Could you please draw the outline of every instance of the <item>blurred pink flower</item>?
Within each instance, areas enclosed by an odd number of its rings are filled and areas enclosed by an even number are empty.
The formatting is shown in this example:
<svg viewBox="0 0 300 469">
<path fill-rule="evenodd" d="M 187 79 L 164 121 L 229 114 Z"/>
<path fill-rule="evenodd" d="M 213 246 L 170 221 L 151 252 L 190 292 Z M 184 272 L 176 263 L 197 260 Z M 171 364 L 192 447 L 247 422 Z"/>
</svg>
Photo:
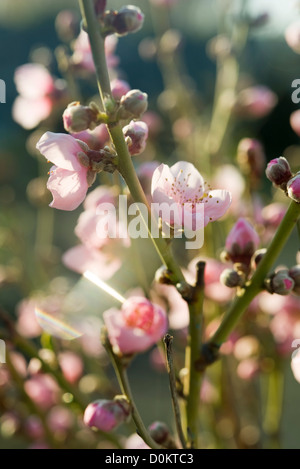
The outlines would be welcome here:
<svg viewBox="0 0 300 469">
<path fill-rule="evenodd" d="M 159 304 L 161 299 L 167 303 L 167 307 L 169 324 L 170 328 L 175 330 L 187 328 L 189 324 L 189 311 L 187 303 L 183 299 L 180 294 L 174 286 L 170 285 L 158 284 L 158 282 L 155 286 L 154 298 Z M 159 298 L 155 298 L 158 293 Z"/>
<path fill-rule="evenodd" d="M 74 416 L 73 412 L 69 409 L 60 405 L 51 408 L 47 416 L 47 422 L 50 428 L 53 433 L 60 433 L 68 431 L 72 426 L 74 422 Z"/>
<path fill-rule="evenodd" d="M 238 364 L 237 369 L 237 374 L 242 380 L 249 381 L 253 379 L 257 374 L 259 371 L 259 363 L 257 359 L 255 358 L 246 358 L 248 359 L 244 359 Z"/>
<path fill-rule="evenodd" d="M 19 95 L 14 102 L 12 110 L 13 117 L 16 122 L 27 129 L 32 129 L 49 116 L 52 110 L 55 99 L 56 86 L 53 78 L 45 67 L 40 64 L 28 63 L 17 68 L 15 72 L 14 78 L 17 90 Z"/>
<path fill-rule="evenodd" d="M 37 303 L 36 299 L 25 298 L 17 306 L 17 313 L 18 317 L 17 324 L 17 329 L 18 333 L 24 337 L 29 338 L 33 338 L 38 336 L 41 334 L 42 330 L 36 318 L 35 310 Z"/>
<path fill-rule="evenodd" d="M 40 418 L 34 415 L 30 415 L 26 420 L 24 425 L 26 433 L 30 438 L 35 439 L 39 439 L 44 437 L 44 429 L 41 421 Z"/>
<path fill-rule="evenodd" d="M 231 203 L 231 195 L 228 191 L 220 190 L 211 190 L 195 167 L 189 162 L 181 161 L 170 167 L 162 163 L 154 172 L 152 180 L 152 196 L 154 203 L 160 204 L 165 203 L 174 209 L 163 221 L 172 226 L 177 226 L 181 227 L 185 226 L 189 229 L 194 231 L 201 226 L 200 221 L 203 222 L 202 226 L 207 224 L 220 218 L 226 213 Z M 204 207 L 204 221 L 202 210 L 199 209 Z"/>
<path fill-rule="evenodd" d="M 103 313 L 103 318 L 108 332 L 108 336 L 111 343 L 116 354 L 120 355 L 132 354 L 145 351 L 163 337 L 167 330 L 168 324 L 167 317 L 165 311 L 159 306 L 142 297 L 131 297 L 124 302 L 120 310 L 113 308 Z"/>
<path fill-rule="evenodd" d="M 294 132 L 299 136 L 300 136 L 300 109 L 295 111 L 290 115 L 290 124 Z"/>
<path fill-rule="evenodd" d="M 227 287 L 220 282 L 220 276 L 223 271 L 226 267 L 225 265 L 218 261 L 210 258 L 196 257 L 189 263 L 188 268 L 189 271 L 192 276 L 192 282 L 195 282 L 196 270 L 196 264 L 201 260 L 206 262 L 205 270 L 204 275 L 205 291 L 205 295 L 210 299 L 219 303 L 225 303 L 231 300 L 235 292 L 230 288 Z"/>
<path fill-rule="evenodd" d="M 228 164 L 219 167 L 214 175 L 213 180 L 213 186 L 217 187 L 220 189 L 227 191 L 231 193 L 232 201 L 229 211 L 232 211 L 236 213 L 240 211 L 242 203 L 241 200 L 243 194 L 245 190 L 245 181 L 240 172 L 235 166 Z"/>
<path fill-rule="evenodd" d="M 117 400 L 97 400 L 86 407 L 84 414 L 84 424 L 90 427 L 94 427 L 105 432 L 109 432 L 111 431 L 127 420 L 129 413 L 130 413 L 129 404 L 124 403 Z"/>
<path fill-rule="evenodd" d="M 34 376 L 24 382 L 24 388 L 26 392 L 32 401 L 42 409 L 48 409 L 58 402 L 59 396 L 59 388 L 56 382 L 52 376 L 48 374 L 39 374 Z"/>
<path fill-rule="evenodd" d="M 63 351 L 58 356 L 58 361 L 61 368 L 64 376 L 67 381 L 71 383 L 76 383 L 82 375 L 83 371 L 83 362 L 80 356 L 71 351 Z"/>
<path fill-rule="evenodd" d="M 95 68 L 94 64 L 91 50 L 88 36 L 86 32 L 82 30 L 76 39 L 73 44 L 73 54 L 71 60 L 75 67 L 84 70 L 88 72 L 94 72 Z M 105 50 L 107 63 L 109 68 L 113 68 L 117 66 L 119 62 L 119 58 L 114 54 L 118 41 L 117 37 L 113 35 L 108 35 L 105 40 Z"/>
<path fill-rule="evenodd" d="M 147 196 L 151 194 L 151 182 L 153 174 L 155 170 L 160 164 L 159 162 L 155 161 L 151 161 L 143 163 L 137 168 L 137 173 L 141 184 L 143 189 Z"/>
<path fill-rule="evenodd" d="M 125 445 L 125 449 L 139 449 L 137 450 L 144 449 L 151 449 L 137 433 L 135 433 L 131 435 L 131 436 L 127 438 Z"/>
<path fill-rule="evenodd" d="M 278 101 L 277 95 L 270 90 L 267 86 L 258 85 L 244 89 L 238 94 L 234 109 L 237 114 L 244 117 L 255 118 L 261 118 L 269 114 L 276 105 Z"/>
<path fill-rule="evenodd" d="M 115 100 L 120 100 L 122 96 L 126 94 L 130 91 L 131 87 L 130 86 L 126 81 L 118 79 L 115 79 L 111 81 L 111 87 L 112 95 Z"/>
<path fill-rule="evenodd" d="M 113 187 L 109 186 L 102 185 L 95 188 L 95 189 L 88 193 L 83 205 L 85 210 L 92 210 L 96 211 L 98 206 L 101 204 L 110 204 L 115 205 L 117 201 L 117 197 L 118 193 Z"/>
<path fill-rule="evenodd" d="M 78 245 L 65 252 L 62 258 L 64 265 L 75 272 L 82 274 L 87 271 L 91 272 L 101 279 L 106 280 L 110 278 L 118 271 L 122 264 L 121 259 L 108 253 L 102 252 L 96 249 L 91 249 L 84 245 Z"/>
<path fill-rule="evenodd" d="M 78 142 L 72 136 L 65 134 L 57 134 L 50 132 L 46 132 L 41 138 L 37 144 L 37 148 L 45 158 L 54 164 L 50 170 L 50 176 L 46 187 L 51 191 L 53 198 L 50 206 L 57 209 L 70 211 L 75 209 L 84 201 L 89 186 L 87 179 L 88 168 L 82 165 L 78 158 L 78 153 L 82 153 L 82 149 Z"/>
<path fill-rule="evenodd" d="M 300 382 L 300 356 L 299 349 L 296 354 L 297 355 L 294 355 L 291 361 L 291 368 L 295 379 L 299 384 Z"/>
<path fill-rule="evenodd" d="M 285 33 L 285 38 L 287 43 L 292 50 L 297 53 L 300 54 L 300 21 L 298 20 L 289 25 L 286 30 Z"/>
</svg>

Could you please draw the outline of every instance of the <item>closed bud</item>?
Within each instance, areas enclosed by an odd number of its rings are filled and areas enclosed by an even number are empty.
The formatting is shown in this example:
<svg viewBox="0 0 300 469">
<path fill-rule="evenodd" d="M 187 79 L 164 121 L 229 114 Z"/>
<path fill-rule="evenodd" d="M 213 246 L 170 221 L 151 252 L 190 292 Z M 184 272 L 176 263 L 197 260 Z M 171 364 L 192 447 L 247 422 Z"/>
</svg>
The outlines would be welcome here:
<svg viewBox="0 0 300 469">
<path fill-rule="evenodd" d="M 300 172 L 299 172 L 291 179 L 290 179 L 287 185 L 287 192 L 289 197 L 293 200 L 298 203 L 300 203 Z"/>
<path fill-rule="evenodd" d="M 270 161 L 267 166 L 266 171 L 266 176 L 274 185 L 279 186 L 283 189 L 285 189 L 287 182 L 291 179 L 292 175 L 289 163 L 284 157 L 280 157 Z"/>
<path fill-rule="evenodd" d="M 156 421 L 156 422 L 152 423 L 148 428 L 150 435 L 157 444 L 163 445 L 169 440 L 170 436 L 170 432 L 167 426 L 164 422 Z"/>
<path fill-rule="evenodd" d="M 127 126 L 123 128 L 123 133 L 126 139 L 128 139 L 128 147 L 129 151 L 132 156 L 138 155 L 143 152 L 146 146 L 146 141 L 148 137 L 148 127 L 146 123 L 141 121 L 131 121 Z"/>
<path fill-rule="evenodd" d="M 71 102 L 65 110 L 63 114 L 63 119 L 64 127 L 67 132 L 74 133 L 80 132 L 88 129 L 92 130 L 96 127 L 97 123 L 97 117 L 99 112 L 96 105 L 95 106 L 92 102 L 90 106 L 83 106 L 78 102 Z"/>
<path fill-rule="evenodd" d="M 116 396 L 114 400 L 98 400 L 88 405 L 84 413 L 84 418 L 83 418 L 85 425 L 96 428 L 100 430 L 105 432 L 109 432 L 118 427 L 122 423 L 126 422 L 130 414 L 131 410 L 130 405 L 128 401 L 125 396 Z"/>
<path fill-rule="evenodd" d="M 265 155 L 264 150 L 261 144 L 258 140 L 247 138 L 241 140 L 238 146 L 237 153 L 237 159 L 240 167 L 243 173 L 249 178 L 252 185 L 256 185 L 260 180 L 264 170 L 265 166 Z"/>
<path fill-rule="evenodd" d="M 104 32 L 105 30 L 109 33 L 114 33 L 120 36 L 124 36 L 130 33 L 134 33 L 138 31 L 142 28 L 144 21 L 144 15 L 141 10 L 137 7 L 132 5 L 128 5 L 123 7 L 118 11 L 107 11 L 104 15 L 102 19 L 104 26 Z"/>
<path fill-rule="evenodd" d="M 126 119 L 131 117 L 134 118 L 138 118 L 147 110 L 148 104 L 148 94 L 144 93 L 139 90 L 131 90 L 123 96 L 120 101 L 119 117 L 122 119 Z"/>
<path fill-rule="evenodd" d="M 297 294 L 298 295 L 300 295 L 300 265 L 297 265 L 289 269 L 289 276 L 293 279 L 294 283 L 294 285 L 293 292 Z"/>
<path fill-rule="evenodd" d="M 231 269 L 225 269 L 222 273 L 220 277 L 220 280 L 222 284 L 230 288 L 238 287 L 243 285 L 245 281 L 245 276 L 240 272 L 235 271 L 237 270 Z"/>
<path fill-rule="evenodd" d="M 281 295 L 288 295 L 293 289 L 295 284 L 293 279 L 290 277 L 289 272 L 287 269 L 282 269 L 277 272 L 269 277 L 265 282 L 266 289 L 271 293 L 275 293 Z"/>
<path fill-rule="evenodd" d="M 259 244 L 260 240 L 257 233 L 253 227 L 249 222 L 242 218 L 240 218 L 234 226 L 230 232 L 226 240 L 226 251 L 229 259 L 234 263 L 240 263 L 244 264 L 248 266 L 255 251 Z"/>
</svg>

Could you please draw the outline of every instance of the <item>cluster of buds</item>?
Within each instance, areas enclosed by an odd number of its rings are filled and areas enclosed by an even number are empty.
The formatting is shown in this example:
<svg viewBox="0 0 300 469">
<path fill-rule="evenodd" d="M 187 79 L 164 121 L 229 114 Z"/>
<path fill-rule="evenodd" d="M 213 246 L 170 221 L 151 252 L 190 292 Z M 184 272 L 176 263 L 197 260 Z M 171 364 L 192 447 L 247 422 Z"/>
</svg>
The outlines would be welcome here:
<svg viewBox="0 0 300 469">
<path fill-rule="evenodd" d="M 77 152 L 77 157 L 79 161 L 82 166 L 87 168 L 92 173 L 94 179 L 90 185 L 94 182 L 97 173 L 99 173 L 103 171 L 107 172 L 112 173 L 116 170 L 116 154 L 112 153 L 111 149 L 107 146 L 102 149 L 98 150 L 91 150 L 86 143 L 79 140 L 77 141 L 83 152 Z"/>
<path fill-rule="evenodd" d="M 279 269 L 274 273 L 269 276 L 265 281 L 265 286 L 268 292 L 273 294 L 274 293 L 281 295 L 287 295 L 293 291 L 295 286 L 295 282 L 291 276 L 288 269 Z"/>
<path fill-rule="evenodd" d="M 138 31 L 142 28 L 144 21 L 144 15 L 141 10 L 137 7 L 132 5 L 128 5 L 124 6 L 119 10 L 105 10 L 106 5 L 106 1 L 99 1 L 99 0 L 95 2 L 95 7 L 98 20 L 101 28 L 101 32 L 104 36 L 112 34 L 116 34 L 119 36 L 124 36 L 130 33 L 134 33 Z"/>
<path fill-rule="evenodd" d="M 287 160 L 283 157 L 279 157 L 270 161 L 267 166 L 266 170 L 266 174 L 268 178 L 275 186 L 279 187 L 286 192 L 287 196 L 293 200 L 297 203 L 300 203 L 300 172 L 293 174 L 292 173 L 290 166 Z"/>
<path fill-rule="evenodd" d="M 226 240 L 225 250 L 222 252 L 221 257 L 223 261 L 227 262 L 229 261 L 233 263 L 233 268 L 228 268 L 223 271 L 220 277 L 221 283 L 230 288 L 241 287 L 244 285 L 253 265 L 253 258 L 257 252 L 256 250 L 260 242 L 259 237 L 252 225 L 247 220 L 240 218 L 230 232 Z"/>
<path fill-rule="evenodd" d="M 129 417 L 131 412 L 131 408 L 130 404 L 125 396 L 115 396 L 114 400 L 99 400 L 95 401 L 88 405 L 85 411 L 84 416 L 84 421 L 85 425 L 94 428 L 98 429 L 105 432 L 109 432 L 113 430 L 123 423 L 127 421 Z"/>
<path fill-rule="evenodd" d="M 88 129 L 93 130 L 99 125 L 105 122 L 106 115 L 100 112 L 98 106 L 93 102 L 90 103 L 89 106 L 84 106 L 77 102 L 71 102 L 65 110 L 63 114 L 63 121 L 65 130 L 70 133 L 77 133 Z"/>
</svg>

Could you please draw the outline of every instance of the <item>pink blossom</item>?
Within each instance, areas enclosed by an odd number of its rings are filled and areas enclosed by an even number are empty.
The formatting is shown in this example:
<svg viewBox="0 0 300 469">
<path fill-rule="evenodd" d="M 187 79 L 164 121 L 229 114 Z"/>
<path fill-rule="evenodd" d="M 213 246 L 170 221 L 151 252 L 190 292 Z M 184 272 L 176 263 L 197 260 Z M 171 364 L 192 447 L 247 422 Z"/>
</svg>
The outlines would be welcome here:
<svg viewBox="0 0 300 469">
<path fill-rule="evenodd" d="M 90 427 L 94 427 L 105 432 L 109 432 L 111 431 L 127 420 L 129 413 L 128 405 L 124 402 L 123 406 L 123 402 L 104 400 L 98 400 L 90 404 L 89 404 L 85 411 L 84 416 L 84 424 Z"/>
<path fill-rule="evenodd" d="M 287 184 L 287 193 L 289 197 L 293 200 L 298 203 L 300 203 L 300 172 L 298 172 L 292 179 L 291 178 Z"/>
<path fill-rule="evenodd" d="M 214 221 L 222 217 L 228 209 L 231 203 L 231 196 L 229 192 L 224 190 L 212 190 L 204 181 L 201 175 L 191 163 L 181 161 L 170 167 L 164 164 L 160 165 L 154 172 L 152 180 L 152 196 L 154 203 L 160 204 L 165 203 L 171 207 L 173 212 L 162 220 L 172 226 L 182 227 L 185 226 L 189 229 L 193 230 L 197 227 L 201 226 L 200 221 L 206 226 L 210 222 Z M 204 208 L 204 221 L 203 218 L 203 212 L 202 208 Z"/>
<path fill-rule="evenodd" d="M 68 431 L 72 426 L 74 422 L 74 416 L 71 410 L 65 407 L 60 405 L 53 407 L 50 411 L 47 416 L 47 422 L 52 432 L 56 433 L 56 432 L 60 433 Z"/>
<path fill-rule="evenodd" d="M 146 143 L 148 136 L 148 127 L 146 123 L 141 121 L 131 121 L 128 125 L 123 128 L 123 133 L 125 137 L 129 139 L 128 146 L 129 151 L 132 156 L 138 155 L 144 151 L 146 147 Z"/>
<path fill-rule="evenodd" d="M 251 257 L 258 246 L 260 242 L 259 236 L 258 235 L 253 227 L 249 222 L 242 218 L 240 218 L 236 223 L 232 229 L 227 237 L 226 242 L 226 251 L 230 258 L 234 262 L 238 262 L 239 257 L 241 263 L 245 256 L 245 258 Z"/>
<path fill-rule="evenodd" d="M 30 438 L 35 439 L 39 439 L 44 437 L 44 429 L 41 421 L 40 418 L 34 415 L 31 415 L 26 419 L 25 424 L 25 429 L 26 433 Z"/>
<path fill-rule="evenodd" d="M 175 287 L 171 285 L 157 284 L 156 283 L 155 288 L 154 297 L 157 302 L 162 303 L 158 300 L 164 299 L 167 304 L 167 307 L 169 324 L 170 328 L 176 330 L 187 328 L 189 324 L 189 311 L 187 303 L 183 299 L 182 297 Z M 155 298 L 157 293 L 159 295 L 159 299 Z"/>
<path fill-rule="evenodd" d="M 232 165 L 229 164 L 220 166 L 214 175 L 213 180 L 213 185 L 223 190 L 230 192 L 232 197 L 232 203 L 229 210 L 237 213 L 240 209 L 242 196 L 245 190 L 245 181 L 236 167 Z"/>
<path fill-rule="evenodd" d="M 237 374 L 242 380 L 249 381 L 253 379 L 257 374 L 259 371 L 259 363 L 257 359 L 255 358 L 248 358 L 243 360 L 238 364 L 237 369 Z"/>
<path fill-rule="evenodd" d="M 122 96 L 126 94 L 130 91 L 131 87 L 130 86 L 126 81 L 118 79 L 114 79 L 111 83 L 111 89 L 113 98 L 117 100 L 120 100 Z"/>
<path fill-rule="evenodd" d="M 54 93 L 56 90 L 54 79 L 42 64 L 24 64 L 17 68 L 15 72 L 14 78 L 17 90 L 19 94 L 13 105 L 12 112 L 14 120 L 26 129 L 32 129 L 49 116 L 52 110 L 54 101 Z"/>
<path fill-rule="evenodd" d="M 41 334 L 42 330 L 36 318 L 35 309 L 37 302 L 34 298 L 30 299 L 23 299 L 17 306 L 17 316 L 18 314 L 17 329 L 18 333 L 24 337 L 29 338 L 33 338 L 38 336 Z"/>
<path fill-rule="evenodd" d="M 58 356 L 58 361 L 61 368 L 64 376 L 67 381 L 71 383 L 76 383 L 82 375 L 83 371 L 83 364 L 82 360 L 80 356 L 71 351 L 63 351 Z"/>
<path fill-rule="evenodd" d="M 82 152 L 82 149 L 78 142 L 72 136 L 65 134 L 55 134 L 51 132 L 46 132 L 41 138 L 37 144 L 37 148 L 43 155 L 48 160 L 54 164 L 50 171 L 50 176 L 46 187 L 51 191 L 53 198 L 50 206 L 57 209 L 70 211 L 75 209 L 82 203 L 85 198 L 88 188 L 87 173 L 89 168 L 82 166 L 78 158 L 78 153 Z"/>
<path fill-rule="evenodd" d="M 54 405 L 54 404 L 58 402 L 59 394 L 59 390 L 58 386 L 56 382 L 52 376 L 47 374 L 40 374 L 34 376 L 27 380 L 24 384 L 24 388 L 26 392 L 32 401 L 42 409 L 47 409 Z"/>
<path fill-rule="evenodd" d="M 285 32 L 285 38 L 287 43 L 291 49 L 295 52 L 299 54 L 300 52 L 300 22 L 299 20 L 290 24 L 287 28 Z"/>
<path fill-rule="evenodd" d="M 83 205 L 85 210 L 92 210 L 96 211 L 98 206 L 101 204 L 110 204 L 115 205 L 116 203 L 118 193 L 115 188 L 108 186 L 103 185 L 96 187 L 93 191 L 89 192 L 85 200 Z"/>
<path fill-rule="evenodd" d="M 82 30 L 76 39 L 73 44 L 73 49 L 72 62 L 75 66 L 88 72 L 94 72 L 95 70 L 91 49 L 87 33 Z M 116 36 L 110 34 L 105 40 L 105 50 L 108 67 L 112 68 L 118 65 L 119 59 L 114 54 L 118 40 Z"/>
<path fill-rule="evenodd" d="M 296 354 L 297 355 L 294 355 L 291 361 L 291 368 L 295 379 L 299 384 L 300 382 L 300 358 L 299 349 Z"/>
<path fill-rule="evenodd" d="M 299 136 L 300 136 L 300 109 L 295 111 L 290 115 L 290 124 L 294 132 Z"/>
<path fill-rule="evenodd" d="M 121 310 L 111 309 L 103 313 L 103 317 L 108 333 L 109 339 L 115 352 L 120 355 L 127 354 L 132 354 L 145 351 L 163 337 L 167 330 L 168 325 L 166 313 L 160 306 L 153 304 L 148 300 L 142 297 L 131 297 L 123 303 Z"/>
<path fill-rule="evenodd" d="M 84 245 L 78 245 L 65 252 L 62 259 L 65 266 L 74 271 L 81 274 L 87 271 L 91 272 L 101 279 L 106 280 L 112 277 L 120 268 L 122 264 L 121 259 L 108 253 L 102 252 L 96 249 L 91 249 Z"/>
<path fill-rule="evenodd" d="M 266 86 L 259 85 L 250 87 L 243 90 L 238 94 L 237 99 L 234 110 L 238 114 L 246 117 L 255 118 L 261 118 L 269 114 L 276 105 L 278 100 L 277 96 L 268 88 Z"/>
</svg>

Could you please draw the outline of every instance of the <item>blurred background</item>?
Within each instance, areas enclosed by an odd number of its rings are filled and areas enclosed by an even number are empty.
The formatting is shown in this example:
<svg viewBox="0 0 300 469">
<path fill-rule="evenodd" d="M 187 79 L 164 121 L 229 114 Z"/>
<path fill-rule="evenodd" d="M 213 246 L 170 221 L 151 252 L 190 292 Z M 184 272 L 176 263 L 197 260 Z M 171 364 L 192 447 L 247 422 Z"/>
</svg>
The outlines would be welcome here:
<svg viewBox="0 0 300 469">
<path fill-rule="evenodd" d="M 259 119 L 236 119 L 218 152 L 219 163 L 229 163 L 234 160 L 238 143 L 244 137 L 256 138 L 263 144 L 267 160 L 283 155 L 287 157 L 292 167 L 299 170 L 300 154 L 299 138 L 290 125 L 290 115 L 300 107 L 291 100 L 293 80 L 300 78 L 299 57 L 287 44 L 284 37 L 287 26 L 299 17 L 300 5 L 294 0 L 281 1 L 277 0 L 180 0 L 166 13 L 147 0 L 137 2 L 145 14 L 145 24 L 142 30 L 119 40 L 116 49 L 122 77 L 132 86 L 149 94 L 149 109 L 159 115 L 159 133 L 157 146 L 151 141 L 144 157 L 145 161 L 172 161 L 177 157 L 184 159 L 186 136 L 178 135 L 178 128 L 186 121 L 180 121 L 176 128 L 172 122 L 172 95 L 168 93 L 168 72 L 161 63 L 170 55 L 177 58 L 180 65 L 182 93 L 188 115 L 191 97 L 200 117 L 206 122 L 211 114 L 216 82 L 216 58 L 211 41 L 221 31 L 229 31 L 241 16 L 253 19 L 262 17 L 262 24 L 249 29 L 247 43 L 238 54 L 240 89 L 257 84 L 267 86 L 278 96 L 277 104 L 266 117 Z M 69 9 L 79 16 L 78 3 L 73 0 L 0 0 L 0 78 L 6 82 L 6 103 L 0 103 L 0 308 L 8 312 L 12 320 L 16 319 L 20 301 L 33 296 L 47 296 L 55 292 L 65 298 L 74 292 L 88 298 L 89 316 L 96 316 L 112 305 L 112 299 L 66 268 L 61 261 L 62 254 L 78 242 L 73 230 L 82 208 L 71 212 L 59 212 L 48 208 L 51 197 L 43 188 L 49 167 L 41 156 L 34 151 L 35 133 L 42 130 L 63 131 L 62 123 L 57 116 L 48 120 L 39 130 L 23 128 L 12 119 L 12 106 L 18 94 L 14 80 L 16 67 L 31 62 L 43 63 L 55 77 L 63 78 L 61 63 L 58 67 L 54 52 L 62 43 L 55 26 L 56 15 L 62 10 Z M 137 358 L 131 370 L 133 391 L 147 423 L 163 414 L 166 421 L 172 425 L 167 375 L 151 365 L 151 352 Z M 300 406 L 299 387 L 290 370 L 290 357 L 288 353 L 283 364 L 286 379 L 284 386 L 283 417 L 280 429 L 282 448 L 299 448 Z M 0 406 L 0 448 L 27 447 L 29 443 L 20 429 L 22 425 L 9 416 L 10 401 L 16 399 L 17 391 L 13 389 Z M 98 392 L 97 379 L 103 379 L 100 394 L 110 388 L 107 379 L 114 379 L 111 369 L 105 379 L 102 371 L 96 380 L 98 361 L 107 366 L 106 357 L 93 357 L 89 377 L 80 387 L 81 391 Z M 113 287 L 124 292 L 137 286 L 140 276 L 130 263 L 112 281 Z M 296 230 L 289 245 L 279 262 L 293 265 L 299 244 Z M 173 33 L 165 40 L 166 56 L 158 58 L 154 39 L 163 35 L 171 26 Z M 89 77 L 86 83 L 80 75 L 79 80 L 82 93 L 86 98 L 96 92 L 94 77 Z M 153 252 L 146 249 L 143 264 L 152 267 L 145 271 L 148 283 L 159 262 L 153 261 Z M 268 181 L 262 177 L 260 192 L 262 199 L 269 202 L 274 193 Z M 51 337 L 46 333 L 41 340 L 34 338 L 37 347 L 48 348 Z M 117 9 L 124 4 L 118 0 L 108 0 L 108 7 Z M 84 318 L 84 302 L 76 312 Z M 189 261 L 181 251 L 177 254 L 182 261 Z M 71 347 L 78 354 L 81 346 L 76 344 Z M 0 403 L 2 395 L 0 375 Z M 79 23 L 74 28 L 79 34 Z"/>
</svg>

